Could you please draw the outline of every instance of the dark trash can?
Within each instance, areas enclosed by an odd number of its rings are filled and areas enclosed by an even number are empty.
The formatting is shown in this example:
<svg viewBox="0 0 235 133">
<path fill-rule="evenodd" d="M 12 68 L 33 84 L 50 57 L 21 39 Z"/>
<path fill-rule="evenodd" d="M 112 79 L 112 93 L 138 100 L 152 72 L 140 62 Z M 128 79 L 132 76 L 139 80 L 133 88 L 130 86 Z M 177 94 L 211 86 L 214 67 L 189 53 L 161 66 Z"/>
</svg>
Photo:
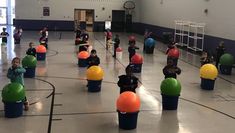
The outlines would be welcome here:
<svg viewBox="0 0 235 133">
<path fill-rule="evenodd" d="M 37 68 L 33 67 L 35 68 L 25 68 L 26 70 L 25 74 L 24 72 L 24 77 L 27 78 L 34 78 L 35 76 L 35 69 Z"/>
<path fill-rule="evenodd" d="M 88 80 L 88 86 L 87 84 L 88 90 L 88 92 L 100 92 L 101 90 L 101 86 L 102 80 Z"/>
<path fill-rule="evenodd" d="M 138 115 L 139 111 L 135 112 L 128 113 L 126 112 L 121 112 L 118 110 L 117 109 L 118 114 L 119 126 L 119 128 L 127 130 L 135 129 L 137 127 L 137 123 Z"/>
<path fill-rule="evenodd" d="M 22 116 L 23 112 L 23 103 L 22 101 L 18 101 L 16 102 L 4 102 L 4 105 L 5 117 L 10 118 L 15 118 L 21 116 Z"/>
<path fill-rule="evenodd" d="M 178 102 L 179 96 L 170 96 L 162 94 L 162 104 L 163 110 L 177 110 L 178 104 Z"/>
<path fill-rule="evenodd" d="M 220 65 L 219 69 L 220 69 L 221 74 L 230 75 L 231 75 L 232 71 L 232 66 L 224 65 Z"/>
<path fill-rule="evenodd" d="M 201 78 L 201 88 L 205 90 L 213 90 L 214 88 L 215 80 L 207 79 Z"/>
</svg>

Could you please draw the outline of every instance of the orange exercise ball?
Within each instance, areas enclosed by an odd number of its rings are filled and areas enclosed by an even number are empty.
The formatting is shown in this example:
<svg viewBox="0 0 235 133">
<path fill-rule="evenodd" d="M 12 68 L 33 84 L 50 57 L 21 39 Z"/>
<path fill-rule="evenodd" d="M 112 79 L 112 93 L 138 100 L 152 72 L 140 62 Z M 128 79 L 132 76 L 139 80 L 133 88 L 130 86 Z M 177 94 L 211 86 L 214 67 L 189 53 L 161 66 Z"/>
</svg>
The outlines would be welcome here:
<svg viewBox="0 0 235 133">
<path fill-rule="evenodd" d="M 174 49 L 170 49 L 168 53 L 168 56 L 171 57 L 179 58 L 180 54 L 180 53 L 178 48 L 172 48 Z"/>
<path fill-rule="evenodd" d="M 36 52 L 39 53 L 46 53 L 46 47 L 42 45 L 38 45 L 36 48 Z"/>
<path fill-rule="evenodd" d="M 89 53 L 86 51 L 83 51 L 79 52 L 77 57 L 80 59 L 87 59 L 89 57 Z"/>
<path fill-rule="evenodd" d="M 126 91 L 126 92 L 121 93 L 116 102 L 117 109 L 121 112 L 135 112 L 139 111 L 140 107 L 140 99 L 135 93 L 130 91 Z"/>
<path fill-rule="evenodd" d="M 136 54 L 132 56 L 131 61 L 132 64 L 142 64 L 143 62 L 143 57 L 141 55 L 136 53 Z"/>
</svg>

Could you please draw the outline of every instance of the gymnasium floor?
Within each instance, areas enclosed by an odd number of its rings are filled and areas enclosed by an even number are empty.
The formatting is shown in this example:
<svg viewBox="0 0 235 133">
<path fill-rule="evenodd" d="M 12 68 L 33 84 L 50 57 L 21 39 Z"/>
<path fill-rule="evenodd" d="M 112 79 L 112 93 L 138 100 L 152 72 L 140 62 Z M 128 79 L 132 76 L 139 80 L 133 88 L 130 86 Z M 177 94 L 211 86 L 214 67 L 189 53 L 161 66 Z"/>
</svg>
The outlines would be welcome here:
<svg viewBox="0 0 235 133">
<path fill-rule="evenodd" d="M 182 90 L 177 111 L 162 111 L 160 88 L 160 84 L 164 77 L 162 73 L 162 69 L 166 63 L 166 55 L 162 52 L 166 50 L 166 46 L 158 42 L 153 55 L 142 54 L 142 43 L 143 37 L 137 34 L 137 46 L 141 47 L 137 52 L 143 55 L 144 61 L 141 74 L 135 74 L 140 80 L 137 92 L 141 99 L 141 109 L 138 118 L 138 125 L 136 129 L 127 131 L 118 128 L 118 119 L 115 104 L 119 93 L 119 89 L 117 85 L 118 75 L 124 74 L 125 66 L 128 66 L 127 40 L 128 34 L 124 33 L 119 33 L 122 47 L 124 51 L 122 60 L 117 60 L 113 58 L 110 51 L 106 51 L 104 47 L 104 33 L 90 33 L 90 42 L 97 51 L 101 61 L 100 65 L 104 71 L 105 75 L 102 84 L 102 90 L 98 93 L 87 93 L 86 68 L 79 68 L 77 65 L 77 60 L 75 52 L 74 37 L 73 32 L 62 32 L 61 37 L 59 32 L 49 32 L 49 48 L 46 61 L 38 62 L 36 70 L 36 78 L 32 79 L 25 78 L 25 84 L 27 96 L 30 103 L 30 108 L 22 117 L 11 119 L 4 117 L 3 104 L 0 102 L 0 133 L 46 133 L 51 131 L 53 133 L 133 133 L 231 133 L 235 131 L 235 84 L 235 74 L 228 76 L 219 75 L 216 81 L 215 88 L 213 91 L 200 90 L 199 63 L 199 56 L 183 51 L 182 50 L 178 66 L 182 69 L 182 73 L 178 76 L 178 80 L 181 82 Z M 6 77 L 7 70 L 11 65 L 11 59 L 16 56 L 23 58 L 29 42 L 32 41 L 36 44 L 39 37 L 38 31 L 24 31 L 21 45 L 15 46 L 10 38 L 8 45 L 8 63 L 4 63 L 2 57 L 0 68 L 0 89 L 10 81 Z"/>
</svg>

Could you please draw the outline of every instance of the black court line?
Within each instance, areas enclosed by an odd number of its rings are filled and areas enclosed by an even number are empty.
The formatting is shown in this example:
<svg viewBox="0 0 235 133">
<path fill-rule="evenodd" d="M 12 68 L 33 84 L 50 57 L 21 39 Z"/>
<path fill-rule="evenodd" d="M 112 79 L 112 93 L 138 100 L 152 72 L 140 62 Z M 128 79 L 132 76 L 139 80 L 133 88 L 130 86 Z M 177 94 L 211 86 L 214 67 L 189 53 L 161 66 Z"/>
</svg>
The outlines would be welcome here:
<svg viewBox="0 0 235 133">
<path fill-rule="evenodd" d="M 59 52 L 55 50 L 48 49 L 47 51 L 52 51 L 56 53 L 49 55 L 51 54 L 47 55 L 46 56 L 46 57 L 50 57 L 55 56 L 59 54 Z"/>
<path fill-rule="evenodd" d="M 27 89 L 24 91 L 52 91 L 54 89 Z M 0 91 L 2 91 L 1 89 Z"/>
<path fill-rule="evenodd" d="M 53 116 L 66 116 L 79 115 L 83 115 L 98 114 L 106 114 L 117 113 L 116 109 L 115 111 L 110 111 L 96 112 L 79 112 L 65 113 L 54 113 Z M 51 114 L 37 114 L 33 115 L 29 114 L 27 115 L 23 115 L 23 117 L 33 117 L 44 116 L 48 116 Z M 151 109 L 147 110 L 149 109 L 145 109 L 143 110 L 139 110 L 140 112 L 144 111 L 142 112 L 152 111 L 150 112 L 159 111 L 155 109 L 156 110 Z"/>
<path fill-rule="evenodd" d="M 53 78 L 66 79 L 80 80 L 85 80 L 85 81 L 88 79 L 82 78 L 76 78 L 66 77 L 52 76 L 35 76 L 38 77 L 49 78 Z M 118 83 L 114 82 L 102 80 L 102 82 L 107 83 L 116 84 Z"/>
<path fill-rule="evenodd" d="M 51 133 L 51 129 L 52 119 L 53 114 L 54 104 L 55 90 L 55 86 L 51 83 L 45 80 L 37 78 L 33 78 L 33 79 L 41 81 L 49 84 L 53 89 L 49 89 L 52 90 L 52 93 L 47 96 L 46 98 L 48 98 L 52 96 L 51 105 L 50 110 L 50 114 L 48 115 L 47 114 L 41 115 L 22 115 L 24 116 L 49 116 L 48 128 L 47 133 Z M 30 103 L 30 105 L 32 105 L 38 103 L 38 101 L 36 102 Z M 0 110 L 0 111 L 4 111 L 5 110 Z"/>
<path fill-rule="evenodd" d="M 53 121 L 61 121 L 63 119 L 59 118 L 55 119 L 55 118 L 51 120 Z"/>
<path fill-rule="evenodd" d="M 62 106 L 64 104 L 54 104 L 54 106 Z"/>
<path fill-rule="evenodd" d="M 35 78 L 36 79 L 47 83 L 52 86 L 53 90 L 51 94 L 47 97 L 48 99 L 51 95 L 52 96 L 51 103 L 50 111 L 49 120 L 47 133 L 51 133 L 51 128 L 52 122 L 53 112 L 54 106 L 52 105 L 54 105 L 55 91 L 55 86 L 51 83 L 45 80 L 41 79 Z"/>
<path fill-rule="evenodd" d="M 183 98 L 180 97 L 180 99 L 184 100 L 185 101 L 189 101 L 187 102 L 193 103 L 197 105 L 201 106 L 214 111 L 224 115 L 230 118 L 235 119 L 235 117 L 223 112 L 210 107 L 203 104 L 198 103 L 194 101 L 193 101 Z M 199 68 L 199 67 L 191 63 L 187 62 L 180 58 L 178 59 L 180 60 L 197 68 Z M 235 84 L 233 82 L 225 79 L 219 76 L 218 77 L 220 78 L 233 84 Z M 100 41 L 94 37 L 101 45 L 105 48 L 104 44 Z M 158 49 L 155 49 L 163 53 L 165 53 L 165 52 Z M 120 64 L 124 67 L 126 66 L 119 61 Z M 138 82 L 142 85 L 143 85 L 141 81 L 139 79 Z M 156 56 L 154 53 L 153 56 Z M 137 42 L 142 43 L 140 41 Z M 109 53 L 111 53 L 110 50 Z"/>
<path fill-rule="evenodd" d="M 201 106 L 214 111 L 224 115 L 230 118 L 235 119 L 235 117 L 233 116 L 223 112 L 210 107 L 203 104 L 201 104 L 191 100 L 183 98 L 179 98 L 181 99 L 188 102 Z"/>
<path fill-rule="evenodd" d="M 218 110 L 211 107 L 205 105 L 191 100 L 181 97 L 178 98 L 184 101 L 198 105 L 206 108 L 221 114 L 233 119 L 235 119 L 235 117 L 233 116 Z M 153 92 L 162 93 L 159 91 L 155 91 Z M 149 90 L 150 92 L 152 91 L 150 90 Z M 154 97 L 156 98 L 155 95 Z"/>
<path fill-rule="evenodd" d="M 55 95 L 62 95 L 64 93 L 55 93 Z"/>
</svg>

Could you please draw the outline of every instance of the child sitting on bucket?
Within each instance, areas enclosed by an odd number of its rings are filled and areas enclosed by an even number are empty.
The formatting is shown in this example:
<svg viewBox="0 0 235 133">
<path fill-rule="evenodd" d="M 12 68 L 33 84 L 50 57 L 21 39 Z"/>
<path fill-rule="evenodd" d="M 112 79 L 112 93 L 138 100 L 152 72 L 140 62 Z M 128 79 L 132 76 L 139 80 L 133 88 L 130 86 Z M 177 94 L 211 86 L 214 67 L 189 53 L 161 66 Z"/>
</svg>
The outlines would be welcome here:
<svg viewBox="0 0 235 133">
<path fill-rule="evenodd" d="M 134 56 L 136 52 L 136 49 L 140 49 L 139 48 L 135 46 L 135 42 L 131 42 L 133 43 L 130 43 L 128 48 L 129 56 L 129 61 L 131 64 L 131 60 L 132 56 Z"/>
<path fill-rule="evenodd" d="M 97 57 L 97 53 L 95 49 L 94 49 L 90 51 L 92 52 L 91 53 L 89 57 L 87 58 L 88 68 L 95 65 L 98 66 L 100 64 L 100 60 L 98 56 Z"/>
<path fill-rule="evenodd" d="M 23 67 L 20 66 L 20 59 L 19 57 L 15 57 L 14 59 L 13 57 L 12 63 L 12 67 L 9 68 L 7 74 L 7 76 L 13 84 L 14 81 L 15 83 L 19 83 L 23 86 L 24 86 L 24 82 L 23 73 L 27 72 L 26 71 Z M 29 103 L 26 97 L 25 96 L 24 103 L 24 109 L 26 112 L 29 108 Z"/>
<path fill-rule="evenodd" d="M 31 55 L 35 57 L 36 57 L 36 50 L 33 46 L 33 42 L 30 42 L 29 45 L 29 47 L 26 53 L 27 55 Z"/>
<path fill-rule="evenodd" d="M 133 72 L 133 65 L 128 65 L 125 70 L 126 71 L 126 75 L 123 75 L 119 76 L 119 80 L 118 83 L 117 83 L 120 88 L 120 94 L 126 91 L 131 91 L 135 93 L 137 91 L 135 91 L 138 86 L 138 78 L 134 76 L 132 70 Z"/>
<path fill-rule="evenodd" d="M 165 75 L 165 79 L 168 78 L 175 78 L 176 80 L 177 76 L 178 73 L 178 76 L 181 72 L 181 69 L 174 65 L 174 64 L 173 60 L 168 60 L 167 64 L 163 69 L 163 74 Z"/>
</svg>

